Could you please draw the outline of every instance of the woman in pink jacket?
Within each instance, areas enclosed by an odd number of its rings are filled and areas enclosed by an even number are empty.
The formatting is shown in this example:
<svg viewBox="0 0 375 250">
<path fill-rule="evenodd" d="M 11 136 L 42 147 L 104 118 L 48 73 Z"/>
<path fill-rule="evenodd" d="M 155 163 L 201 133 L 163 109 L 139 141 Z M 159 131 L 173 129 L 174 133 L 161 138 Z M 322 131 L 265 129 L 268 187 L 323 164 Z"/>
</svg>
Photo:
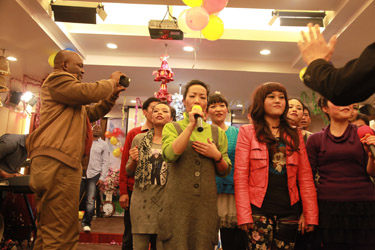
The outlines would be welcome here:
<svg viewBox="0 0 375 250">
<path fill-rule="evenodd" d="M 234 181 L 238 224 L 240 228 L 248 232 L 248 241 L 249 249 L 293 249 L 298 227 L 303 230 L 311 232 L 318 223 L 318 213 L 316 193 L 311 169 L 301 133 L 290 127 L 287 120 L 288 106 L 286 89 L 279 83 L 270 82 L 260 85 L 254 93 L 251 112 L 252 125 L 245 125 L 240 128 L 236 147 Z M 305 221 L 298 226 L 300 211 L 298 203 L 301 196 Z"/>
</svg>

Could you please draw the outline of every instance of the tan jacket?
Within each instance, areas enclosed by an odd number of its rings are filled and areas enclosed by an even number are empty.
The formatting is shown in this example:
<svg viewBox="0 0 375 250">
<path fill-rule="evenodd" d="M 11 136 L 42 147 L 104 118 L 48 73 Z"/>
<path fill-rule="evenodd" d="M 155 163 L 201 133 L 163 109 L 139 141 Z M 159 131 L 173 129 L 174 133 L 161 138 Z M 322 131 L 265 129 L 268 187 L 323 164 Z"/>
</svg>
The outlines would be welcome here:
<svg viewBox="0 0 375 250">
<path fill-rule="evenodd" d="M 48 156 L 58 160 L 74 168 L 80 167 L 85 144 L 86 132 L 86 117 L 89 117 L 90 122 L 96 121 L 110 111 L 118 97 L 112 94 L 116 84 L 113 80 L 102 80 L 92 83 L 83 83 L 76 79 L 72 74 L 61 71 L 55 71 L 49 75 L 42 85 L 40 96 L 41 100 L 40 121 L 40 126 L 28 136 L 26 143 L 27 150 L 31 159 L 38 156 Z M 97 103 L 90 106 L 89 103 Z"/>
</svg>

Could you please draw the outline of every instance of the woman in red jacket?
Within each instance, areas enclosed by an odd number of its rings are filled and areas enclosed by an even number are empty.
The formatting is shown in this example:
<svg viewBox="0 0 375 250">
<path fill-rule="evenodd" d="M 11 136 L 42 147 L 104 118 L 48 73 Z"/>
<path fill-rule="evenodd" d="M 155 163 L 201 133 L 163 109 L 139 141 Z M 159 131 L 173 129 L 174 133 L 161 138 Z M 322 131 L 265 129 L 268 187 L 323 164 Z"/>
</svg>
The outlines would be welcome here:
<svg viewBox="0 0 375 250">
<path fill-rule="evenodd" d="M 293 249 L 298 228 L 311 232 L 318 223 L 318 215 L 317 200 L 311 168 L 308 159 L 301 132 L 290 127 L 287 120 L 288 106 L 286 89 L 279 83 L 264 83 L 255 90 L 253 98 L 251 113 L 253 125 L 245 125 L 240 128 L 236 147 L 234 180 L 235 184 L 235 195 L 238 225 L 242 229 L 248 232 L 248 241 L 249 249 Z M 305 223 L 298 225 L 299 215 L 300 213 L 298 203 L 300 195 L 302 200 Z"/>
</svg>

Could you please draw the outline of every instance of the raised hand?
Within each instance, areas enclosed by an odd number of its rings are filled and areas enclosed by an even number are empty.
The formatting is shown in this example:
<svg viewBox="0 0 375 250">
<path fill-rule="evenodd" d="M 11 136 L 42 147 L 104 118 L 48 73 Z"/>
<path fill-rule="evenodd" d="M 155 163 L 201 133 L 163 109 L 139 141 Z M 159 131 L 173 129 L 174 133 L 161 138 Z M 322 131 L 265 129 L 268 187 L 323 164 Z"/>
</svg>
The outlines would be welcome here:
<svg viewBox="0 0 375 250">
<path fill-rule="evenodd" d="M 318 59 L 323 59 L 329 62 L 334 51 L 337 40 L 336 36 L 332 36 L 328 44 L 327 43 L 323 35 L 321 34 L 319 25 L 314 26 L 310 23 L 308 24 L 309 30 L 309 39 L 307 36 L 302 30 L 301 33 L 302 40 L 298 41 L 298 46 L 301 53 L 303 59 L 308 66 L 312 61 Z"/>
</svg>

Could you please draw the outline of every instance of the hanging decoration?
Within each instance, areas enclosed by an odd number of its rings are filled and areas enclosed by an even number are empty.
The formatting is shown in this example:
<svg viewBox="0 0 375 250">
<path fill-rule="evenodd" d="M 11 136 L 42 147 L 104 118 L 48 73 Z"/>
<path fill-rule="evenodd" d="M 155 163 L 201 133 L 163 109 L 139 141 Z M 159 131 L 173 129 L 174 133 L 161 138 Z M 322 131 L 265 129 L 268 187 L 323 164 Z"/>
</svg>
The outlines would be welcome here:
<svg viewBox="0 0 375 250">
<path fill-rule="evenodd" d="M 203 29 L 207 26 L 210 17 L 207 11 L 202 7 L 194 7 L 190 9 L 189 9 L 186 14 L 186 22 L 188 27 L 192 30 L 198 31 Z"/>
<path fill-rule="evenodd" d="M 5 58 L 4 53 L 5 55 L 5 49 L 3 49 L 3 55 L 1 56 L 0 57 L 0 93 L 7 92 L 8 90 L 7 86 L 6 85 L 6 81 L 4 77 L 5 76 L 10 75 L 10 71 L 9 64 L 8 60 Z"/>
<path fill-rule="evenodd" d="M 187 6 L 192 7 L 197 7 L 202 5 L 202 0 L 182 0 Z"/>
<path fill-rule="evenodd" d="M 123 140 L 125 136 L 123 129 L 119 127 L 119 119 L 115 119 L 113 120 L 111 119 L 109 123 L 108 129 L 109 130 L 105 131 L 104 135 L 108 140 L 110 144 L 109 147 L 112 152 L 112 155 L 116 157 L 120 157 L 123 150 Z"/>
<path fill-rule="evenodd" d="M 124 96 L 123 104 L 121 108 L 122 113 L 121 126 L 123 129 L 124 127 L 125 113 L 126 113 L 125 111 L 126 103 L 126 97 Z"/>
<path fill-rule="evenodd" d="M 135 113 L 134 124 L 135 128 L 137 125 L 138 113 L 139 107 L 142 107 L 142 102 L 140 98 L 138 96 L 136 99 Z"/>
<path fill-rule="evenodd" d="M 213 41 L 217 40 L 223 35 L 224 31 L 224 23 L 217 15 L 227 6 L 228 0 L 182 0 L 186 5 L 193 8 L 185 10 L 179 15 L 178 21 L 178 25 L 181 30 L 185 33 L 190 33 L 196 31 L 201 31 L 203 36 L 208 40 Z"/>
<path fill-rule="evenodd" d="M 179 93 L 176 93 L 172 95 L 172 101 L 170 105 L 176 110 L 176 120 L 178 121 L 183 119 L 183 114 L 185 110 L 185 108 L 183 104 L 183 96 L 181 93 L 182 86 L 180 83 L 179 88 Z"/>
<path fill-rule="evenodd" d="M 224 24 L 222 20 L 217 16 L 216 15 L 212 15 L 209 17 L 209 21 L 208 24 L 202 31 L 202 35 L 208 40 L 213 41 L 217 40 L 223 35 L 224 31 Z"/>
<path fill-rule="evenodd" d="M 227 6 L 228 0 L 203 0 L 203 6 L 201 7 L 205 8 L 210 15 L 219 13 L 221 11 Z"/>
<path fill-rule="evenodd" d="M 154 93 L 155 97 L 160 99 L 161 101 L 171 103 L 172 99 L 171 95 L 168 92 L 167 87 L 167 83 L 168 83 L 175 80 L 173 78 L 174 74 L 168 64 L 167 60 L 169 57 L 166 52 L 165 55 L 160 58 L 162 62 L 159 70 L 153 71 L 152 75 L 156 75 L 154 79 L 154 81 L 160 82 L 161 80 L 161 83 L 159 91 Z M 165 45 L 167 49 L 167 44 L 165 44 Z"/>
</svg>

